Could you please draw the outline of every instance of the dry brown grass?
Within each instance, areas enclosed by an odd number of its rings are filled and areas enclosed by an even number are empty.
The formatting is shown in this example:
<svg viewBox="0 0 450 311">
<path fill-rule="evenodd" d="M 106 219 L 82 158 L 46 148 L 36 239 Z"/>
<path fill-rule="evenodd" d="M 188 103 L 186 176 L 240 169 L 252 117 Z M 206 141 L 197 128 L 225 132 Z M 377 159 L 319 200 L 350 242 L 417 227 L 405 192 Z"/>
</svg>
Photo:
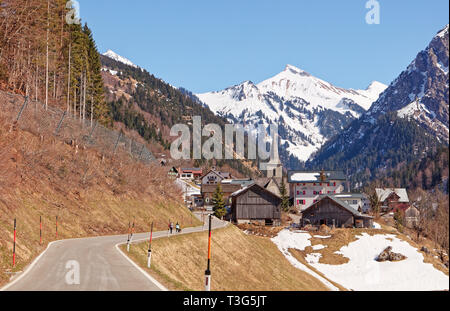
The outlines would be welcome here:
<svg viewBox="0 0 450 311">
<path fill-rule="evenodd" d="M 315 290 L 324 291 L 328 290 L 326 286 L 310 275 L 292 266 L 269 238 L 247 235 L 234 226 L 230 226 L 226 228 L 214 231 L 212 235 L 212 290 L 219 291 L 271 291 L 275 290 L 284 291 L 311 291 Z M 207 232 L 178 236 L 153 241 L 152 268 L 148 271 L 171 290 L 204 290 L 203 280 L 206 267 L 207 249 Z M 129 255 L 142 267 L 146 266 L 147 243 L 133 245 Z"/>
<path fill-rule="evenodd" d="M 10 275 L 4 273 L 12 267 L 13 218 L 17 218 L 17 243 L 16 247 L 17 265 L 12 271 L 20 271 L 46 247 L 47 243 L 55 239 L 55 217 L 58 216 L 58 239 L 127 233 L 129 222 L 135 221 L 135 232 L 144 232 L 149 230 L 151 221 L 155 221 L 155 230 L 165 230 L 169 219 L 180 221 L 187 226 L 195 226 L 201 224 L 182 204 L 180 193 L 167 176 L 166 169 L 155 166 L 146 166 L 121 155 L 114 158 L 104 157 L 98 151 L 80 146 L 78 150 L 54 138 L 51 134 L 43 137 L 32 131 L 25 131 L 18 129 L 10 131 L 11 119 L 0 111 L 0 284 L 4 284 Z M 43 245 L 39 245 L 39 216 L 43 217 Z"/>
</svg>

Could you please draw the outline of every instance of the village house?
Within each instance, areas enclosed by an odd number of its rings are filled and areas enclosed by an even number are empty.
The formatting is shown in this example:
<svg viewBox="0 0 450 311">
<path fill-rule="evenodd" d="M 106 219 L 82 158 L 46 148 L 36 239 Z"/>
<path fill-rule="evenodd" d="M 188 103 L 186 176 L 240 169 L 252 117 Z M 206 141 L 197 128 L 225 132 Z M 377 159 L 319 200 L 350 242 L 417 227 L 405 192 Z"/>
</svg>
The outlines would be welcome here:
<svg viewBox="0 0 450 311">
<path fill-rule="evenodd" d="M 414 228 L 419 224 L 419 220 L 420 214 L 419 210 L 413 206 L 411 206 L 405 210 L 404 213 L 404 223 L 407 228 Z"/>
<path fill-rule="evenodd" d="M 318 201 L 319 196 L 327 194 L 338 194 L 343 192 L 345 188 L 346 177 L 343 171 L 293 171 L 288 171 L 288 180 L 291 198 L 293 198 L 294 206 L 301 211 L 305 210 Z"/>
<path fill-rule="evenodd" d="M 177 168 L 173 167 L 168 171 L 168 176 L 172 178 L 177 178 L 177 177 L 179 173 Z"/>
<path fill-rule="evenodd" d="M 273 225 L 277 226 L 281 224 L 281 198 L 268 190 L 255 183 L 254 183 L 234 192 L 231 196 L 231 208 L 229 217 L 235 224 L 252 223 L 258 223 L 262 225 Z"/>
<path fill-rule="evenodd" d="M 219 184 L 201 184 L 201 194 L 203 199 L 204 207 L 208 210 L 212 210 L 213 206 L 213 202 L 212 200 L 215 192 Z M 223 196 L 224 201 L 226 205 L 230 205 L 230 199 L 231 194 L 243 188 L 241 183 L 222 182 L 221 185 Z"/>
<path fill-rule="evenodd" d="M 203 172 L 201 168 L 181 168 L 179 171 L 179 178 L 183 180 L 195 180 L 199 178 L 202 174 Z"/>
<path fill-rule="evenodd" d="M 201 182 L 202 185 L 208 185 L 206 184 L 212 185 L 216 185 L 224 180 L 229 179 L 233 179 L 233 177 L 230 173 L 226 172 L 217 171 L 213 168 L 199 178 Z"/>
<path fill-rule="evenodd" d="M 360 212 L 367 212 L 367 211 L 363 209 L 367 209 L 364 205 L 364 195 L 360 193 L 339 193 L 341 194 L 332 195 L 336 198 L 346 203 L 351 207 L 356 210 Z"/>
<path fill-rule="evenodd" d="M 381 204 L 381 212 L 395 212 L 399 210 L 404 212 L 410 207 L 410 203 L 406 189 L 402 188 L 379 188 L 375 189 L 378 199 Z"/>
<path fill-rule="evenodd" d="M 334 195 L 323 195 L 318 198 L 316 202 L 302 212 L 301 225 L 303 227 L 307 225 L 319 226 L 326 225 L 330 227 L 347 228 L 373 228 L 373 217 L 360 213 L 345 202 L 339 199 Z"/>
</svg>

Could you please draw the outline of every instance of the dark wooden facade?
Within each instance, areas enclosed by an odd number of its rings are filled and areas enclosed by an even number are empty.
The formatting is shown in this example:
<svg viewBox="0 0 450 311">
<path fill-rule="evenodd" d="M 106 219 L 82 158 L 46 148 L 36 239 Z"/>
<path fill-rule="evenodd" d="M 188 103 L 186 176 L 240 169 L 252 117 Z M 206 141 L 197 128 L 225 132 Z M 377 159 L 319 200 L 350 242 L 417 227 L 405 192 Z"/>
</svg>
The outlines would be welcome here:
<svg viewBox="0 0 450 311">
<path fill-rule="evenodd" d="M 330 196 L 325 196 L 306 210 L 302 212 L 302 226 L 309 224 L 315 226 L 326 225 L 330 227 L 343 227 L 347 228 L 351 227 L 364 228 L 371 228 L 373 224 L 373 220 L 370 216 L 361 214 L 344 203 L 337 200 L 333 200 Z"/>
<path fill-rule="evenodd" d="M 262 224 L 271 224 L 278 225 L 281 221 L 281 198 L 271 192 L 256 184 L 254 184 L 239 191 L 231 196 L 232 203 L 231 208 L 231 220 L 236 223 L 258 222 Z"/>
<path fill-rule="evenodd" d="M 212 206 L 212 199 L 218 185 L 216 184 L 202 184 L 201 188 L 201 192 L 205 206 Z M 229 199 L 231 194 L 241 189 L 242 188 L 240 184 L 221 184 L 222 191 L 224 200 L 226 204 L 226 205 L 230 205 Z"/>
</svg>

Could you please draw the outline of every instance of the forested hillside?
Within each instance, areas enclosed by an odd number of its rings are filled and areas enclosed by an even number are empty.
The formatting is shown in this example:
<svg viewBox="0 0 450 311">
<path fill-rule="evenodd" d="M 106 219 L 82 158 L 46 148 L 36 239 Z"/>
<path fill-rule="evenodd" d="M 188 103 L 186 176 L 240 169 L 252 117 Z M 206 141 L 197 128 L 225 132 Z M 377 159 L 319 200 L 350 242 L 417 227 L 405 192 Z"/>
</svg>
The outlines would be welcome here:
<svg viewBox="0 0 450 311">
<path fill-rule="evenodd" d="M 210 123 L 218 124 L 222 129 L 227 121 L 216 115 L 199 101 L 187 90 L 175 88 L 141 68 L 128 65 L 108 57 L 101 55 L 106 92 L 106 100 L 110 109 L 110 116 L 112 120 L 123 123 L 128 129 L 136 131 L 147 140 L 159 144 L 167 151 L 170 147 L 170 142 L 176 138 L 170 136 L 170 130 L 173 125 L 182 123 L 192 125 L 192 116 L 201 116 L 203 126 Z M 189 164 L 204 167 L 215 165 L 221 167 L 227 166 L 246 176 L 257 174 L 257 170 L 251 167 L 256 165 L 256 161 L 244 163 L 237 160 L 219 160 L 215 161 L 197 160 Z M 207 136 L 202 138 L 206 140 Z"/>
<path fill-rule="evenodd" d="M 0 88 L 25 95 L 46 105 L 54 105 L 66 109 L 75 118 L 89 119 L 94 118 L 106 125 L 110 124 L 109 110 L 104 100 L 100 61 L 97 49 L 91 31 L 87 25 L 75 24 L 68 24 L 65 17 L 69 11 L 66 7 L 67 0 L 1 0 L 0 5 Z"/>
</svg>

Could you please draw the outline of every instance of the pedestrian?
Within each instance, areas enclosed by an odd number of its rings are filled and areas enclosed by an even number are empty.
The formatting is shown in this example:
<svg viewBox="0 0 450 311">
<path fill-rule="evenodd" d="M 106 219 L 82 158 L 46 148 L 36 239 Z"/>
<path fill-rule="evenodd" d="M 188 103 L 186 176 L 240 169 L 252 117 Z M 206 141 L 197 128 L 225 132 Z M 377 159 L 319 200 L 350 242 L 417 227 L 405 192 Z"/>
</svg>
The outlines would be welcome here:
<svg viewBox="0 0 450 311">
<path fill-rule="evenodd" d="M 170 222 L 170 234 L 174 233 L 173 232 L 173 226 L 174 228 L 173 223 L 174 222 Z"/>
<path fill-rule="evenodd" d="M 176 231 L 177 233 L 181 232 L 179 223 L 177 221 L 176 227 Z"/>
</svg>

